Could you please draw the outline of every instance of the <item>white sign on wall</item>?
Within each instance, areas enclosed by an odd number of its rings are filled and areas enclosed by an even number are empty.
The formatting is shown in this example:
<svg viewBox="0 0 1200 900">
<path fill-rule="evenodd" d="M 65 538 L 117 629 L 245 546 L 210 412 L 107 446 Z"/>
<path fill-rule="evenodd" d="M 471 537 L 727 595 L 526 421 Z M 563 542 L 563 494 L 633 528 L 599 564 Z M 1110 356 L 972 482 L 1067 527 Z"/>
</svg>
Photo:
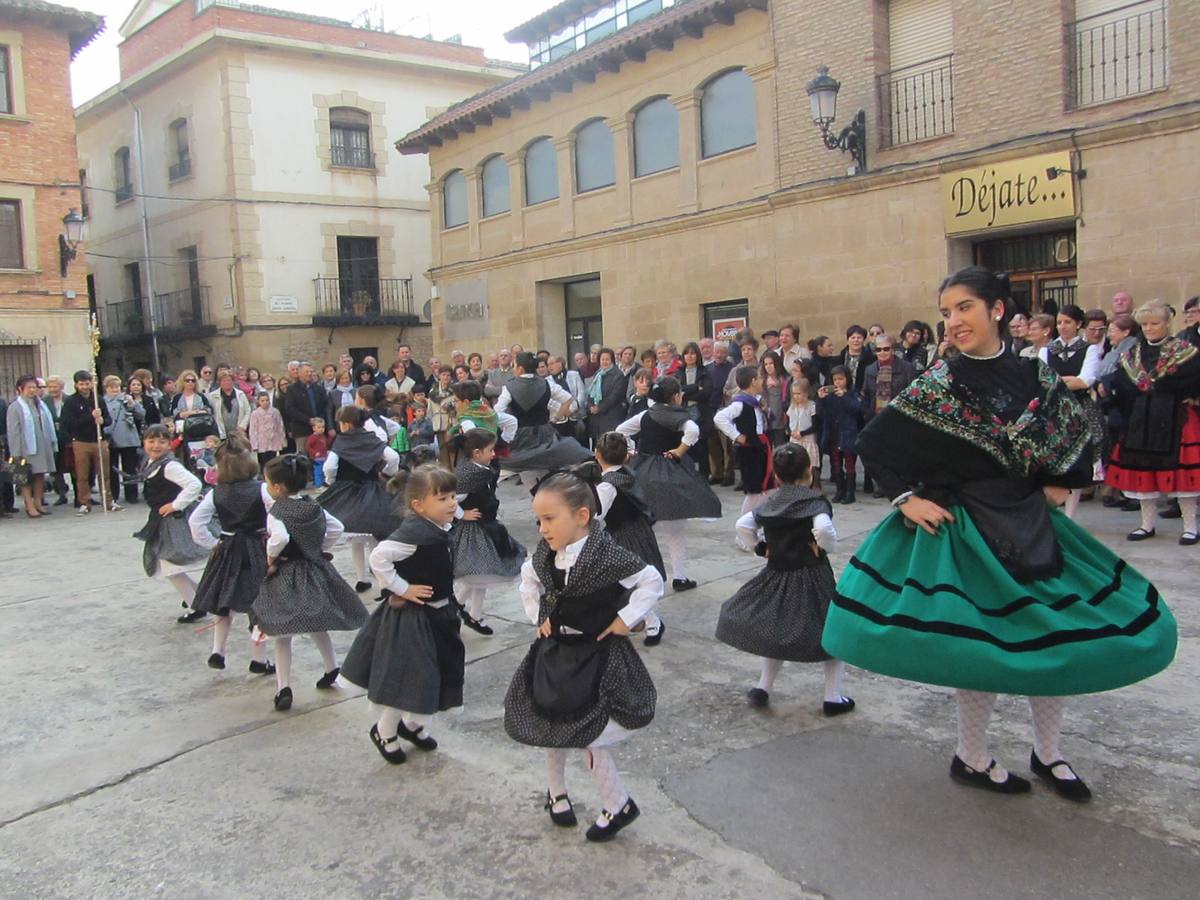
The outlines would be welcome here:
<svg viewBox="0 0 1200 900">
<path fill-rule="evenodd" d="M 299 311 L 299 305 L 296 297 L 284 295 L 274 295 L 269 298 L 269 302 L 268 311 L 272 313 L 294 313 Z"/>
</svg>

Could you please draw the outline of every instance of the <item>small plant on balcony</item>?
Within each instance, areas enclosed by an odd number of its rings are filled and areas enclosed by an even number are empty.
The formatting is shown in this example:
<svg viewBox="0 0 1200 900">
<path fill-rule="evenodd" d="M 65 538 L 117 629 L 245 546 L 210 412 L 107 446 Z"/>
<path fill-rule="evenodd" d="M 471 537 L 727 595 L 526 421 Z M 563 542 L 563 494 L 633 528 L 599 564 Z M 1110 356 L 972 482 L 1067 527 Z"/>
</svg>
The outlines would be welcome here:
<svg viewBox="0 0 1200 900">
<path fill-rule="evenodd" d="M 144 329 L 144 319 L 143 314 L 139 311 L 135 311 L 127 314 L 124 323 L 128 333 L 136 334 L 141 333 Z"/>
<path fill-rule="evenodd" d="M 370 293 L 365 290 L 356 290 L 351 295 L 351 304 L 354 315 L 358 317 L 364 316 L 371 299 Z"/>
</svg>

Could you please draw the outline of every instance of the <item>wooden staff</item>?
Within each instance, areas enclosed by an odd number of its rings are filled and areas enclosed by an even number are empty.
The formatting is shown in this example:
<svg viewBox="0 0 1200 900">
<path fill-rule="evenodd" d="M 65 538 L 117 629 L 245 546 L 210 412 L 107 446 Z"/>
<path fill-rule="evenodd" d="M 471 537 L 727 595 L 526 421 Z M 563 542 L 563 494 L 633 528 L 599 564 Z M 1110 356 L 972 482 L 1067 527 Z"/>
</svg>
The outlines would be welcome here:
<svg viewBox="0 0 1200 900">
<path fill-rule="evenodd" d="M 101 387 L 98 376 L 97 367 L 97 360 L 100 353 L 100 330 L 97 319 L 96 314 L 92 311 L 88 328 L 92 349 L 91 371 L 93 378 L 93 396 L 96 413 L 101 413 L 100 402 L 100 395 Z M 110 511 L 109 502 L 105 502 L 107 474 L 103 451 L 102 414 L 96 420 L 98 455 L 97 475 L 99 483 L 101 500 L 106 516 Z"/>
</svg>

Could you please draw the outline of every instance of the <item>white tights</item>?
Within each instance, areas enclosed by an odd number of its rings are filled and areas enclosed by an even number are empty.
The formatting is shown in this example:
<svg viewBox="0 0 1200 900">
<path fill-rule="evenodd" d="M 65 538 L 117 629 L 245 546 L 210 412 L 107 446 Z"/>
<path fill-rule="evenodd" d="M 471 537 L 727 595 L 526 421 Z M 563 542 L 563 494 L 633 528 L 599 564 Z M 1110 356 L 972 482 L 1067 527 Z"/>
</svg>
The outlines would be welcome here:
<svg viewBox="0 0 1200 900">
<path fill-rule="evenodd" d="M 683 520 L 661 521 L 657 523 L 656 527 L 667 546 L 672 566 L 672 577 L 677 580 L 687 580 L 687 550 L 686 537 L 687 519 Z"/>
<path fill-rule="evenodd" d="M 1197 508 L 1200 497 L 1176 497 L 1182 514 L 1183 530 L 1187 532 L 1197 533 Z M 1157 513 L 1157 497 L 1146 498 L 1142 497 L 1139 501 L 1141 516 L 1141 527 L 1147 531 L 1154 530 Z"/>
<path fill-rule="evenodd" d="M 988 748 L 986 731 L 993 711 L 996 694 L 964 690 L 957 690 L 956 695 L 958 714 L 958 740 L 957 755 L 967 765 L 977 771 L 985 771 L 993 760 Z M 1059 743 L 1064 707 L 1064 697 L 1028 697 L 1034 733 L 1034 751 L 1041 762 L 1050 763 L 1062 759 Z M 998 764 L 991 770 L 991 778 L 999 783 L 1007 779 L 1007 772 Z M 1061 778 L 1074 777 L 1067 766 L 1055 767 L 1054 774 Z"/>
<path fill-rule="evenodd" d="M 1082 496 L 1082 490 L 1078 489 L 1071 489 L 1064 506 L 1064 511 L 1067 517 L 1073 520 L 1077 512 Z"/>
<path fill-rule="evenodd" d="M 455 594 L 457 598 L 466 608 L 468 615 L 477 620 L 481 619 L 482 612 L 488 589 L 486 585 L 471 585 L 460 581 L 455 583 Z"/>
<path fill-rule="evenodd" d="M 182 572 L 167 576 L 167 579 L 179 594 L 182 600 L 183 606 L 190 608 L 195 598 L 197 584 L 189 574 L 185 572 Z"/>
<path fill-rule="evenodd" d="M 277 690 L 281 690 L 290 685 L 290 672 L 292 657 L 292 636 L 275 637 L 274 642 L 277 683 Z M 338 667 L 331 638 L 327 632 L 310 633 L 309 636 L 317 647 L 322 657 L 325 672 L 329 672 Z"/>
<path fill-rule="evenodd" d="M 842 694 L 842 682 L 845 670 L 845 662 L 835 659 L 823 660 L 824 678 L 824 702 L 841 702 L 846 699 Z M 768 658 L 764 657 L 759 681 L 756 687 L 768 693 L 772 690 L 777 676 L 783 664 L 783 660 Z"/>
<path fill-rule="evenodd" d="M 588 769 L 596 780 L 604 810 L 614 814 L 622 809 L 630 796 L 621 779 L 612 753 L 606 748 L 588 748 L 583 751 Z M 546 749 L 547 786 L 552 798 L 566 793 L 565 767 L 567 756 L 566 749 Z M 564 801 L 554 805 L 553 812 L 565 812 L 568 804 Z M 603 817 L 598 817 L 598 824 L 604 824 Z"/>
<path fill-rule="evenodd" d="M 369 582 L 373 580 L 368 565 L 368 556 L 378 543 L 372 536 L 356 536 L 349 540 L 357 582 Z"/>
<path fill-rule="evenodd" d="M 764 492 L 756 494 L 745 494 L 739 517 L 757 508 L 768 500 L 771 492 Z M 737 532 L 735 527 L 736 538 L 736 542 L 741 549 L 752 552 L 754 549 L 754 541 L 747 543 L 740 532 Z"/>
<path fill-rule="evenodd" d="M 223 657 L 226 655 L 226 647 L 233 620 L 233 612 L 223 616 L 217 616 L 216 622 L 213 629 L 213 643 L 212 652 Z M 252 659 L 258 662 L 266 662 L 267 658 L 265 644 L 255 642 L 251 637 Z"/>
<path fill-rule="evenodd" d="M 425 728 L 432 721 L 433 715 L 416 713 L 385 706 L 381 706 L 380 711 L 380 716 L 377 722 L 377 730 L 380 738 L 386 742 L 398 734 L 398 724 L 402 721 L 409 730 L 416 732 Z M 424 734 L 428 735 L 427 729 Z"/>
</svg>

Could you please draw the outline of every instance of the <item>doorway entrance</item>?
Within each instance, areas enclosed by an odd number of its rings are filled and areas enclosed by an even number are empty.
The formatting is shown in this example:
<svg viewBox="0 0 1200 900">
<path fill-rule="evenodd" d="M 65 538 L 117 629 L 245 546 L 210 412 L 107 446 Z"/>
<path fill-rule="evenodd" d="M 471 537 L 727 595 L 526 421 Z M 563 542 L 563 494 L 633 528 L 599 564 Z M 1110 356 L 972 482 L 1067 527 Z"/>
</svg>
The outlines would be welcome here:
<svg viewBox="0 0 1200 900">
<path fill-rule="evenodd" d="M 580 352 L 587 354 L 590 346 L 603 343 L 602 303 L 599 276 L 581 280 L 563 284 L 564 292 L 566 319 L 567 359 L 569 364 L 573 361 L 575 353 Z"/>
<path fill-rule="evenodd" d="M 1013 301 L 1028 314 L 1046 313 L 1054 316 L 1062 306 L 1075 303 L 1077 280 L 1075 230 L 1070 229 L 1009 237 L 974 244 L 976 263 L 994 271 L 1009 273 Z"/>
</svg>

